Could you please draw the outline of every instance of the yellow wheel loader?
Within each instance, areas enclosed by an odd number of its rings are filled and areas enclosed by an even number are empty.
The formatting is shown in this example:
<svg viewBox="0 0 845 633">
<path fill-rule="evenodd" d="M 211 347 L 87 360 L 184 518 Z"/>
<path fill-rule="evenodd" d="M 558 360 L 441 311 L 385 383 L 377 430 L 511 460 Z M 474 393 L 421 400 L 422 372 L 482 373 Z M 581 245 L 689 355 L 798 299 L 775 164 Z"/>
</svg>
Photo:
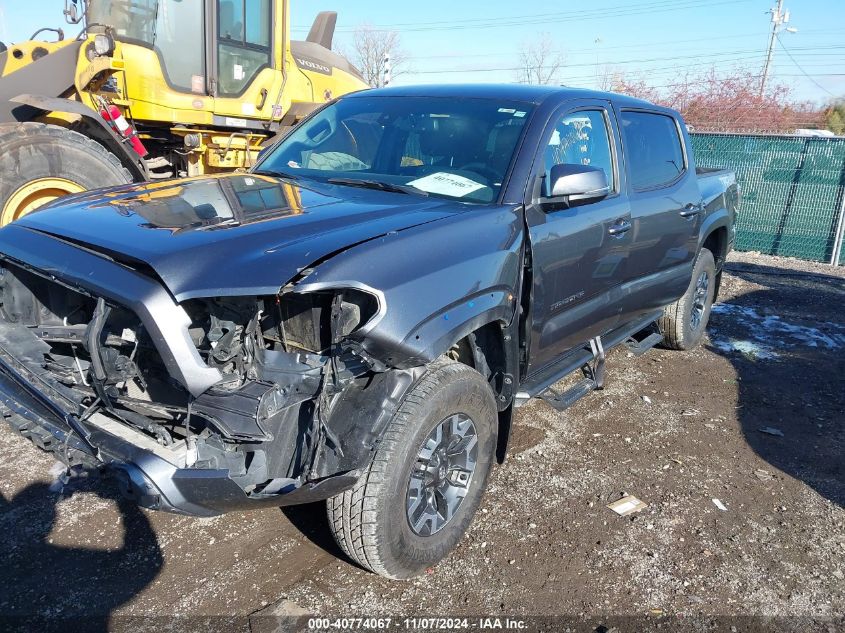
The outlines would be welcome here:
<svg viewBox="0 0 845 633">
<path fill-rule="evenodd" d="M 337 96 L 367 87 L 359 71 L 331 49 L 337 13 L 319 13 L 305 41 L 290 40 L 289 0 L 65 0 L 65 21 L 82 27 L 79 36 L 66 40 L 62 29 L 41 29 L 26 42 L 6 46 L 0 42 L 0 225 L 6 224 L 60 196 L 129 182 L 198 175 L 249 167 L 254 163 L 262 146 L 317 107 Z"/>
</svg>

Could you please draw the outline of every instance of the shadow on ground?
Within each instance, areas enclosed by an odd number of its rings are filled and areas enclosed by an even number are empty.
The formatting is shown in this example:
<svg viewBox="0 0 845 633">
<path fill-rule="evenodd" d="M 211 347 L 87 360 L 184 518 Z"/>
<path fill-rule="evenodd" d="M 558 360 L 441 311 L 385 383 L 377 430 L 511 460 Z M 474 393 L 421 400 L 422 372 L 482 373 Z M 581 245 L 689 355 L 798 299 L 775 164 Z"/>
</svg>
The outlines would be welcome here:
<svg viewBox="0 0 845 633">
<path fill-rule="evenodd" d="M 115 503 L 120 515 L 119 525 L 94 525 L 89 522 L 92 547 L 67 546 L 54 543 L 52 535 L 57 519 L 57 503 L 69 493 L 52 492 L 48 483 L 32 483 L 9 500 L 0 494 L 0 583 L 0 627 L 4 630 L 77 630 L 96 631 L 107 630 L 110 613 L 137 594 L 157 576 L 163 564 L 162 552 L 148 519 L 135 504 L 120 497 L 113 482 L 95 476 L 74 485 L 70 494 L 96 494 Z M 97 548 L 99 528 L 123 533 L 122 543 L 118 549 Z"/>
<path fill-rule="evenodd" d="M 711 317 L 711 350 L 728 358 L 736 370 L 739 397 L 737 415 L 747 442 L 757 454 L 778 470 L 805 483 L 830 501 L 845 507 L 845 318 L 845 279 L 821 275 L 799 274 L 763 267 L 746 265 L 730 274 L 763 287 L 732 299 Z"/>
<path fill-rule="evenodd" d="M 334 557 L 351 562 L 337 544 L 330 529 L 325 502 L 318 502 L 308 504 L 283 507 L 281 511 L 294 527 L 312 543 Z"/>
</svg>

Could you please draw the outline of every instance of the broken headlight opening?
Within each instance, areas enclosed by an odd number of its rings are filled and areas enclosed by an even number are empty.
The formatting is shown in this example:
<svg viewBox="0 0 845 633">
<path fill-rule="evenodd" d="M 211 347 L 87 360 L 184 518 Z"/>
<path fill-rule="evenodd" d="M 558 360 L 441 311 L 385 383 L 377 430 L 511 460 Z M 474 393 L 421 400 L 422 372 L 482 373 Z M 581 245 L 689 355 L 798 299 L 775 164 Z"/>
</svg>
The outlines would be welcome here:
<svg viewBox="0 0 845 633">
<path fill-rule="evenodd" d="M 356 288 L 322 288 L 301 293 L 292 285 L 273 296 L 192 299 L 180 304 L 191 322 L 187 333 L 205 365 L 220 372 L 221 380 L 195 397 L 169 372 L 153 337 L 136 314 L 123 306 L 10 263 L 0 269 L 0 351 L 17 362 L 63 400 L 82 425 L 94 415 L 106 417 L 178 455 L 180 468 L 225 470 L 248 496 L 269 496 L 354 468 L 354 460 L 344 459 L 346 445 L 359 439 L 349 434 L 349 424 L 330 421 L 335 403 L 350 388 L 364 389 L 385 366 L 366 355 L 355 337 L 381 313 L 378 293 Z M 73 455 L 56 456 L 73 463 Z M 76 463 L 85 463 L 84 456 L 76 455 Z"/>
</svg>

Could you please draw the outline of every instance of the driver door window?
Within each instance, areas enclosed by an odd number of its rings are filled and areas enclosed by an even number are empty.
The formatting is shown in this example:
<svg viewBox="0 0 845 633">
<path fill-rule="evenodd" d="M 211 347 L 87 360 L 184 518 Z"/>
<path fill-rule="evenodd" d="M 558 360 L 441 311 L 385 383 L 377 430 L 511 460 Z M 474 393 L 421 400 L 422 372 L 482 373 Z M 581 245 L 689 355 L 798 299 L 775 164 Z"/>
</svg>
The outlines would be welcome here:
<svg viewBox="0 0 845 633">
<path fill-rule="evenodd" d="M 218 91 L 221 96 L 236 96 L 242 94 L 249 84 L 260 71 L 271 64 L 271 44 L 272 40 L 270 26 L 273 20 L 271 0 L 218 0 Z"/>
<path fill-rule="evenodd" d="M 616 177 L 606 117 L 602 110 L 583 110 L 567 114 L 559 119 L 544 149 L 544 167 L 545 171 L 544 188 L 544 195 L 550 195 L 550 171 L 555 164 L 573 164 L 586 165 L 603 168 L 614 193 L 616 189 Z"/>
</svg>

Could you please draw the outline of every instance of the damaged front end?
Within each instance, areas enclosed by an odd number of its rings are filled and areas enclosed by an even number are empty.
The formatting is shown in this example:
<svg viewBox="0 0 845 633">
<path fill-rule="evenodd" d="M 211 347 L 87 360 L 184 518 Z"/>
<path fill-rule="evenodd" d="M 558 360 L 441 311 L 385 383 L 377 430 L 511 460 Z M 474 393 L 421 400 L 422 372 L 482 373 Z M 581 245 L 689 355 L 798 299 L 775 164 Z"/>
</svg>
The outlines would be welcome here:
<svg viewBox="0 0 845 633">
<path fill-rule="evenodd" d="M 294 283 L 269 296 L 195 298 L 176 304 L 150 270 L 43 236 L 37 239 L 51 241 L 50 255 L 63 266 L 7 257 L 0 263 L 0 392 L 2 412 L 13 427 L 68 465 L 115 467 L 126 493 L 146 507 L 194 515 L 212 515 L 238 508 L 306 502 L 326 498 L 354 485 L 406 389 L 416 380 L 420 369 L 392 369 L 363 350 L 359 336 L 379 320 L 384 302 L 377 291 L 362 287 L 324 287 Z"/>
</svg>

